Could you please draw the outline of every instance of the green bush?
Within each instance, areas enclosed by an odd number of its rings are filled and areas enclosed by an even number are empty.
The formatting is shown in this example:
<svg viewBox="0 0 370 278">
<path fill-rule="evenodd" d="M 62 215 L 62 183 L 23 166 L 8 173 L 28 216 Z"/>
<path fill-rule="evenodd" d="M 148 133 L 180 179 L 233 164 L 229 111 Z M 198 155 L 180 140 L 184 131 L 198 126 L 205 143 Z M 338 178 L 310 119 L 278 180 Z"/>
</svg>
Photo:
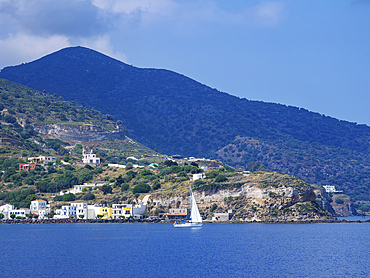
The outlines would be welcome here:
<svg viewBox="0 0 370 278">
<path fill-rule="evenodd" d="M 103 193 L 104 195 L 109 194 L 111 194 L 113 190 L 113 188 L 109 185 L 104 184 L 100 189 Z"/>
<path fill-rule="evenodd" d="M 82 199 L 87 201 L 90 200 L 94 200 L 95 199 L 95 195 L 90 192 L 88 192 L 88 193 L 84 195 Z"/>
<path fill-rule="evenodd" d="M 227 181 L 227 179 L 225 175 L 217 175 L 215 179 L 215 182 L 223 182 Z"/>
<path fill-rule="evenodd" d="M 132 194 L 141 193 L 146 193 L 150 192 L 151 188 L 150 187 L 147 183 L 142 182 L 140 183 L 134 187 L 132 192 L 134 193 Z"/>
</svg>

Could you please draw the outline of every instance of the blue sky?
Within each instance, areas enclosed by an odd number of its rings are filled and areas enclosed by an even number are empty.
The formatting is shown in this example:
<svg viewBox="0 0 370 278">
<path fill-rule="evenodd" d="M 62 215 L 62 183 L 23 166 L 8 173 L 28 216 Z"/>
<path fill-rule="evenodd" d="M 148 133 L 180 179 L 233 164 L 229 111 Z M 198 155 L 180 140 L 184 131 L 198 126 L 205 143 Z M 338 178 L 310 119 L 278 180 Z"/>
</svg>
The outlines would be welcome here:
<svg viewBox="0 0 370 278">
<path fill-rule="evenodd" d="M 252 1 L 141 0 L 0 0 L 0 68 L 33 60 L 68 46 L 83 45 L 138 67 L 164 68 L 183 74 L 209 86 L 230 94 L 250 99 L 296 106 L 340 119 L 370 125 L 369 105 L 370 101 L 370 1 L 364 0 Z"/>
</svg>

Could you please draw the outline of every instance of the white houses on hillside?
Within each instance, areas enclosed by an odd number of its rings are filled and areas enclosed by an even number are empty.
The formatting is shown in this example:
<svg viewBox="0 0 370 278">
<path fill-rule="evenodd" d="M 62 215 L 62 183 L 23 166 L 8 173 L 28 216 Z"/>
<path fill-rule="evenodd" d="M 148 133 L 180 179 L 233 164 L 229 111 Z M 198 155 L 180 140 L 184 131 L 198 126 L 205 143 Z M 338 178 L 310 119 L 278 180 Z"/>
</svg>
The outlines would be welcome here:
<svg viewBox="0 0 370 278">
<path fill-rule="evenodd" d="M 94 164 L 99 165 L 100 163 L 100 158 L 97 157 L 96 154 L 93 153 L 91 149 L 90 153 L 85 153 L 85 151 L 83 148 L 83 158 L 82 160 L 84 164 Z"/>
<path fill-rule="evenodd" d="M 50 162 L 54 163 L 56 162 L 56 158 L 48 156 L 40 156 L 36 157 L 31 157 L 27 159 L 32 163 L 37 164 L 43 164 L 45 165 Z"/>
</svg>

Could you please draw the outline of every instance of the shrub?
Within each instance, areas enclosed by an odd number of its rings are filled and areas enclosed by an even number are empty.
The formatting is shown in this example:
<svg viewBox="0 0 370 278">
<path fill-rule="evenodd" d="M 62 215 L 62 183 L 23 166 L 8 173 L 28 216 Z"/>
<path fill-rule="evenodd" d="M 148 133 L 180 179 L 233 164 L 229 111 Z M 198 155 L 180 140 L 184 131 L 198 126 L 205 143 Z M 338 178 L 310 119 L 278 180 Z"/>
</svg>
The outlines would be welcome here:
<svg viewBox="0 0 370 278">
<path fill-rule="evenodd" d="M 215 182 L 223 182 L 227 181 L 227 179 L 225 175 L 217 175 L 215 179 Z"/>
<path fill-rule="evenodd" d="M 88 192 L 88 193 L 84 195 L 82 199 L 88 201 L 88 200 L 92 200 L 95 199 L 95 195 L 90 192 Z"/>
<path fill-rule="evenodd" d="M 217 204 L 214 203 L 210 209 L 211 213 L 212 212 L 218 208 Z"/>
<path fill-rule="evenodd" d="M 11 115 L 8 114 L 8 116 L 7 114 L 4 118 L 5 122 L 10 123 L 15 123 L 17 121 L 16 118 Z"/>
<path fill-rule="evenodd" d="M 159 181 L 158 180 L 154 182 L 152 188 L 154 190 L 156 190 L 160 188 L 161 186 Z"/>
<path fill-rule="evenodd" d="M 150 190 L 151 189 L 149 185 L 143 182 L 140 183 L 134 187 L 132 192 L 134 193 L 132 194 L 141 193 L 148 193 Z"/>
<path fill-rule="evenodd" d="M 122 192 L 127 191 L 129 188 L 129 184 L 128 183 L 124 183 L 123 185 L 122 183 L 121 190 Z"/>
<path fill-rule="evenodd" d="M 112 188 L 110 185 L 105 185 L 107 184 L 103 185 L 100 189 L 103 193 L 104 195 L 109 194 L 111 194 L 113 189 Z"/>
<path fill-rule="evenodd" d="M 62 201 L 66 202 L 70 201 L 74 201 L 76 200 L 76 196 L 72 193 L 67 193 L 69 194 L 59 195 L 54 197 L 54 201 Z"/>
</svg>

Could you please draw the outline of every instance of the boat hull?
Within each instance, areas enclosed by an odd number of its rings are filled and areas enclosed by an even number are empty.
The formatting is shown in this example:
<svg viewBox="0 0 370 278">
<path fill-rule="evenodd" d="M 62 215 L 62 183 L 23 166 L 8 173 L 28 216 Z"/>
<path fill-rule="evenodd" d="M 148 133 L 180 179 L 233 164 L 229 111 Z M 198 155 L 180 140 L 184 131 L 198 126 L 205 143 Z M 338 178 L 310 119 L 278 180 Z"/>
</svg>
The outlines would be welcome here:
<svg viewBox="0 0 370 278">
<path fill-rule="evenodd" d="M 192 223 L 186 222 L 188 223 L 174 223 L 173 227 L 174 226 L 176 228 L 187 228 L 198 227 L 202 227 L 203 224 L 201 223 Z"/>
</svg>

